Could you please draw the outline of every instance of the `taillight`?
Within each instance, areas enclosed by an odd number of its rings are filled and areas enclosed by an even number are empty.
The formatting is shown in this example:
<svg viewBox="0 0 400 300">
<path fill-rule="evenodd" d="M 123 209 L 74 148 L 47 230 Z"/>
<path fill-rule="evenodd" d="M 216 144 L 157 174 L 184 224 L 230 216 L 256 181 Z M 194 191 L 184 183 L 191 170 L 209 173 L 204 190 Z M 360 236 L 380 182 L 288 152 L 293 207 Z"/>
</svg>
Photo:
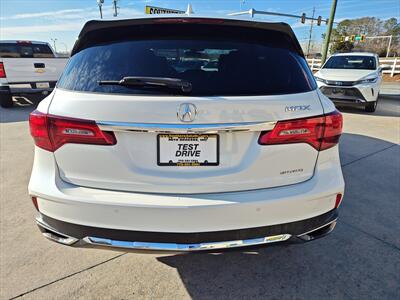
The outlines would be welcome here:
<svg viewBox="0 0 400 300">
<path fill-rule="evenodd" d="M 332 147 L 338 143 L 342 130 L 342 115 L 337 111 L 332 112 L 332 113 L 322 116 L 284 121 L 278 121 L 273 130 L 271 131 L 261 133 L 258 144 L 265 145 L 300 143 L 307 143 L 317 150 L 321 151 Z"/>
<path fill-rule="evenodd" d="M 116 139 L 114 133 L 112 132 L 101 131 L 94 121 L 63 117 L 45 114 L 35 110 L 30 115 L 29 121 L 31 134 L 36 145 L 41 148 L 53 152 L 65 144 L 70 143 L 86 144 L 107 145 L 116 145 Z"/>
<path fill-rule="evenodd" d="M 0 78 L 6 78 L 6 74 L 3 62 L 0 62 Z"/>
</svg>

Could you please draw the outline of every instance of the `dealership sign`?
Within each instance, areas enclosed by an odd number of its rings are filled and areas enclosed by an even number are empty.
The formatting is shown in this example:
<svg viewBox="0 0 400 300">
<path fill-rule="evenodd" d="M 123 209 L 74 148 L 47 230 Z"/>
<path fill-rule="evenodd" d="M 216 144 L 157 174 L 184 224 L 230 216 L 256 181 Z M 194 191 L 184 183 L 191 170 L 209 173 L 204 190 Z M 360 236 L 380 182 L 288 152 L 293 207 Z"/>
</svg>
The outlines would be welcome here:
<svg viewBox="0 0 400 300">
<path fill-rule="evenodd" d="M 152 6 L 145 6 L 145 13 L 148 14 L 183 14 L 186 12 L 184 11 L 171 9 L 165 8 L 156 7 Z"/>
</svg>

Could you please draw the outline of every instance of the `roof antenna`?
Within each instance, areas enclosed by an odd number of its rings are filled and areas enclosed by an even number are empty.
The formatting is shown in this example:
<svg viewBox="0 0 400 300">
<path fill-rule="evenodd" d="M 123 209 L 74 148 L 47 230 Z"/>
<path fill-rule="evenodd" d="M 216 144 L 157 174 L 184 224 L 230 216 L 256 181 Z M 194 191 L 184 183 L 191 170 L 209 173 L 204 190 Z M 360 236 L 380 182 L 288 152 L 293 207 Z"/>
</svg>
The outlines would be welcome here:
<svg viewBox="0 0 400 300">
<path fill-rule="evenodd" d="M 185 14 L 190 15 L 194 13 L 193 8 L 192 10 L 192 5 L 189 3 L 187 7 L 187 9 L 185 13 Z"/>
</svg>

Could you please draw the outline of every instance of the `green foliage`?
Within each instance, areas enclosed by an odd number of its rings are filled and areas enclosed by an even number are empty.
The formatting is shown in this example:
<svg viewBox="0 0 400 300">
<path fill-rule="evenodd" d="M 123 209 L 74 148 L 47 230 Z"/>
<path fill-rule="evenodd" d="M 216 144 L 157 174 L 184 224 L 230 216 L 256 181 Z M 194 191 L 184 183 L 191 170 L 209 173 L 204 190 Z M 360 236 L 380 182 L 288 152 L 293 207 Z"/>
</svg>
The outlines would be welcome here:
<svg viewBox="0 0 400 300">
<path fill-rule="evenodd" d="M 359 50 L 368 51 L 386 55 L 386 49 L 388 44 L 388 40 L 378 39 L 372 40 L 368 40 L 364 43 L 356 42 L 355 43 L 342 41 L 343 37 L 354 35 L 359 35 L 364 34 L 368 37 L 374 36 L 393 35 L 392 47 L 391 55 L 400 53 L 399 45 L 400 25 L 396 17 L 385 20 L 373 17 L 363 17 L 363 18 L 343 20 L 332 30 L 330 52 L 333 53 L 340 51 L 345 52 L 343 51 Z"/>
</svg>

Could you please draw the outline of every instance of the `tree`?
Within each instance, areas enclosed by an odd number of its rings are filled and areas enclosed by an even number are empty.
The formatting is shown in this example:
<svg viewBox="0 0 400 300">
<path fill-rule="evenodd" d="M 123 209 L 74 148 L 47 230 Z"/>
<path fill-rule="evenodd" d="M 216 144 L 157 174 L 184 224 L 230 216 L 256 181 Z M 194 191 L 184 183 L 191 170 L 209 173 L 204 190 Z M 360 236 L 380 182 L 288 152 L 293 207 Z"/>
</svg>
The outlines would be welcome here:
<svg viewBox="0 0 400 300">
<path fill-rule="evenodd" d="M 383 21 L 378 18 L 372 17 L 362 17 L 364 18 L 352 19 L 347 19 L 340 22 L 332 31 L 330 51 L 332 53 L 340 51 L 350 51 L 355 50 L 360 51 L 367 51 L 377 53 L 381 55 L 386 55 L 386 51 L 388 43 L 388 40 L 375 39 L 367 40 L 365 43 L 357 42 L 344 41 L 344 37 L 349 37 L 352 35 L 358 35 L 365 34 L 367 37 L 372 36 L 393 35 L 391 51 L 391 55 L 393 55 L 400 52 L 399 46 L 400 24 L 396 18 L 391 18 Z"/>
</svg>

